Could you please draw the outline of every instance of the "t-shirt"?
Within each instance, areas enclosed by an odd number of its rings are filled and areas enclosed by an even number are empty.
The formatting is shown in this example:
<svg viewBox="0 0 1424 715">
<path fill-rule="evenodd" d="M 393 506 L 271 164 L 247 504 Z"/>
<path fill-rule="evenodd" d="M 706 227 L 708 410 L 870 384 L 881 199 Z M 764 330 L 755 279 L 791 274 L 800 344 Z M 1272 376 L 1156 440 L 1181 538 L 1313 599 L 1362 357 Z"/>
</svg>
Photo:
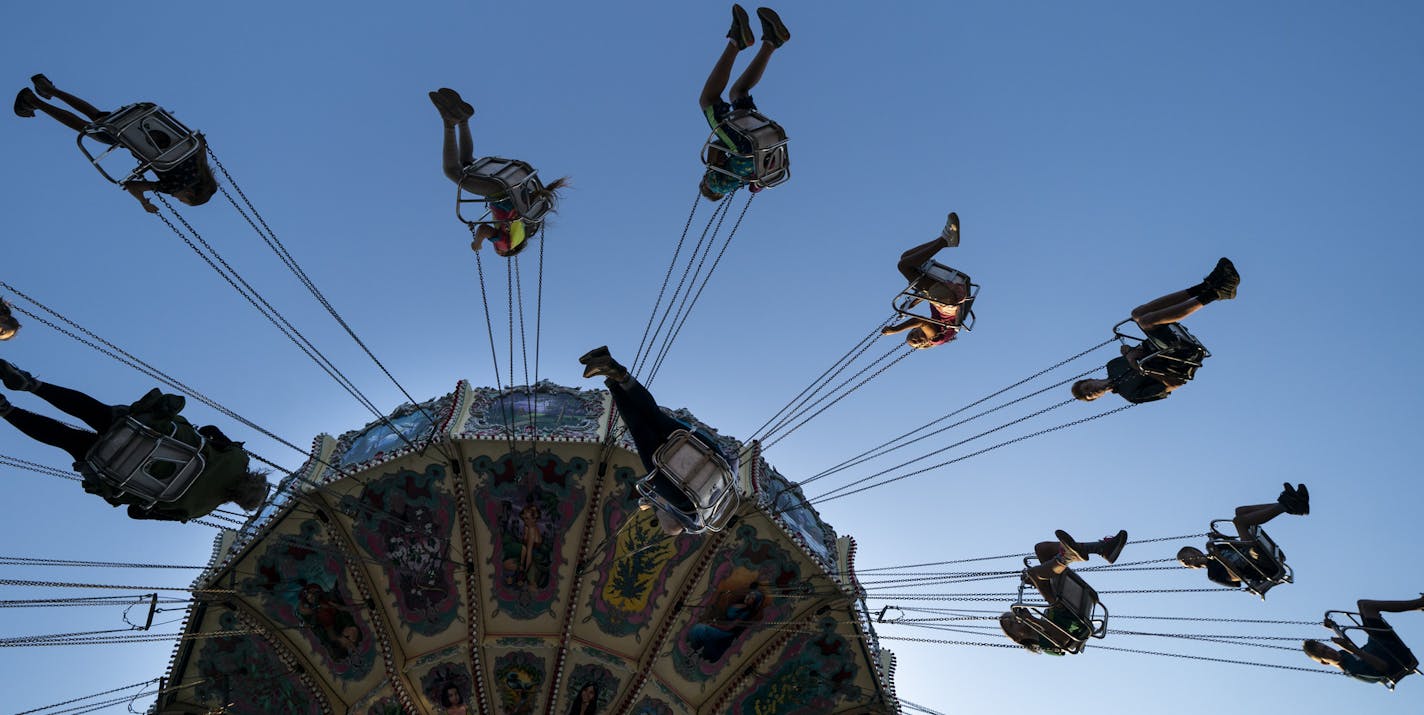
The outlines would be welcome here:
<svg viewBox="0 0 1424 715">
<path fill-rule="evenodd" d="M 1132 367 L 1125 357 L 1120 356 L 1111 360 L 1107 364 L 1108 379 L 1113 382 L 1112 391 L 1120 395 L 1129 402 L 1138 404 L 1163 399 L 1171 395 L 1167 385 L 1156 378 L 1144 374 Z"/>
<path fill-rule="evenodd" d="M 1078 640 L 1082 640 L 1088 637 L 1088 626 L 1068 610 L 1058 606 L 1051 606 L 1043 611 L 1044 619 L 1057 626 L 1067 633 L 1069 637 Z M 1040 634 L 1038 638 L 1038 645 L 1042 653 L 1050 655 L 1061 656 L 1067 653 L 1052 639 Z"/>
</svg>

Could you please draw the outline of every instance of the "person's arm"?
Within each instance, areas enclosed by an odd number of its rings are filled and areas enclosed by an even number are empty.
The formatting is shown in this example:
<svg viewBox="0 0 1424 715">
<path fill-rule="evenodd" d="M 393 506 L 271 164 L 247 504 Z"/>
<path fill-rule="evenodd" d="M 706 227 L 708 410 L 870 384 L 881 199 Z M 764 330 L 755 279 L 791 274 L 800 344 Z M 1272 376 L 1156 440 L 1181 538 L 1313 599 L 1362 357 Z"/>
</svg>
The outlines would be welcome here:
<svg viewBox="0 0 1424 715">
<path fill-rule="evenodd" d="M 144 194 L 145 191 L 156 191 L 159 185 L 155 182 L 136 180 L 123 183 L 122 185 L 143 207 L 148 213 L 158 213 L 158 208 Z"/>
<path fill-rule="evenodd" d="M 899 324 L 885 327 L 880 334 L 884 336 L 896 334 L 919 326 L 925 321 L 921 318 L 913 317 Z"/>
<path fill-rule="evenodd" d="M 188 514 L 174 510 L 154 509 L 145 510 L 136 505 L 130 505 L 127 510 L 129 518 L 137 520 L 152 520 L 186 522 L 188 519 Z"/>
</svg>

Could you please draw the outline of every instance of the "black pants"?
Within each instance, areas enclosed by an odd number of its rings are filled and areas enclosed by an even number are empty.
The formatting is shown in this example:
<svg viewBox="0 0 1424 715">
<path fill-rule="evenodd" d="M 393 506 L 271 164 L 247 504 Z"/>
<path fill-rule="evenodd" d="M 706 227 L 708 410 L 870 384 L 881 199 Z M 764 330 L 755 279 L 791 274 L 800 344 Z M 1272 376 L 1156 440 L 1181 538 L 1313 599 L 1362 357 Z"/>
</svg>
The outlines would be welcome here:
<svg viewBox="0 0 1424 715">
<path fill-rule="evenodd" d="M 117 409 L 78 391 L 42 382 L 33 392 L 48 403 L 85 423 L 93 432 L 72 428 L 54 419 L 15 407 L 4 418 L 26 435 L 36 440 L 65 450 L 77 462 L 82 462 L 101 434 L 107 432 L 116 421 Z"/>
<path fill-rule="evenodd" d="M 688 428 L 684 424 L 663 413 L 648 390 L 635 380 L 630 379 L 631 387 L 626 387 L 612 380 L 605 380 L 616 406 L 629 431 L 646 472 L 654 472 L 653 455 L 668 439 L 674 431 Z M 655 490 L 677 508 L 690 513 L 696 509 L 681 490 L 660 473 L 654 481 Z"/>
</svg>

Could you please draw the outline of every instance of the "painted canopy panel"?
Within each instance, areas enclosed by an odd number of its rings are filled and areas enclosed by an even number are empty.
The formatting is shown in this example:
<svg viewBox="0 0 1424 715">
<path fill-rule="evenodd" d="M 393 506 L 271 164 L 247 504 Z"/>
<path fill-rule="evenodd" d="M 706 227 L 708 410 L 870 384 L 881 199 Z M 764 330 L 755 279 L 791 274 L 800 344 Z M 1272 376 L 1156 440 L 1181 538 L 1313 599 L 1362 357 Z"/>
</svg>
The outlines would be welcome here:
<svg viewBox="0 0 1424 715">
<path fill-rule="evenodd" d="M 718 434 L 729 450 L 744 454 L 737 477 L 743 505 L 728 528 L 714 535 L 665 537 L 649 510 L 639 510 L 634 483 L 642 476 L 640 460 L 612 414 L 608 394 L 541 383 L 532 389 L 474 389 L 462 381 L 456 390 L 337 437 L 317 437 L 308 464 L 286 479 L 273 503 L 217 549 L 211 566 L 195 585 L 210 591 L 194 609 L 169 675 L 170 682 L 204 681 L 165 698 L 157 713 L 202 713 L 219 703 L 233 703 L 228 712 L 358 713 L 362 715 L 501 713 L 634 713 L 644 715 L 708 713 L 895 712 L 886 659 L 856 598 L 852 540 L 838 537 L 805 502 L 798 488 L 759 457 L 757 448 Z M 704 427 L 684 409 L 673 414 Z"/>
</svg>

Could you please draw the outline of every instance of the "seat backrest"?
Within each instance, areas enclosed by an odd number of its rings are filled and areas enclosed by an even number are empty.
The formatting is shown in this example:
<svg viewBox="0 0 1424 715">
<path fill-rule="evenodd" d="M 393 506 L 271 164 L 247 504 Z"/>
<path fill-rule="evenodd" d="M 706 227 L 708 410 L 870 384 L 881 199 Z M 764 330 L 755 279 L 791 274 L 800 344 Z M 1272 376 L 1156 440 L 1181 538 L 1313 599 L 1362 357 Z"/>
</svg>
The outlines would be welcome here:
<svg viewBox="0 0 1424 715">
<path fill-rule="evenodd" d="M 686 430 L 676 430 L 654 453 L 653 460 L 655 467 L 682 490 L 697 510 L 694 523 L 688 526 L 689 532 L 706 531 L 719 531 L 735 509 L 739 501 L 731 468 L 718 453 Z M 650 496 L 641 486 L 645 479 L 640 482 L 640 492 Z"/>
<path fill-rule="evenodd" d="M 125 147 L 137 158 L 156 171 L 168 170 L 192 156 L 201 146 L 199 136 L 159 106 L 149 103 L 140 103 L 126 106 L 91 124 L 87 131 L 102 132 Z"/>
<path fill-rule="evenodd" d="M 183 496 L 205 467 L 201 453 L 202 445 L 189 445 L 168 435 L 161 434 L 131 417 L 125 417 L 99 438 L 86 456 L 86 471 L 112 487 L 121 491 L 148 506 L 175 501 Z"/>
<path fill-rule="evenodd" d="M 490 156 L 480 158 L 463 169 L 456 204 L 472 202 L 489 203 L 495 201 L 509 201 L 520 217 L 531 223 L 540 221 L 552 209 L 552 203 L 548 197 L 542 195 L 544 188 L 536 170 L 525 161 Z M 476 197 L 466 198 L 465 191 L 473 193 Z"/>
<path fill-rule="evenodd" d="M 710 169 L 739 179 L 763 188 L 769 188 L 785 182 L 790 178 L 788 143 L 786 132 L 780 125 L 754 110 L 744 109 L 731 111 L 717 127 L 704 145 L 702 161 Z M 753 160 L 753 177 L 741 177 L 726 170 L 713 161 L 714 152 L 727 153 Z M 727 147 L 719 136 L 719 132 L 729 135 L 737 146 Z M 742 153 L 740 147 L 747 147 L 746 153 Z"/>
</svg>

